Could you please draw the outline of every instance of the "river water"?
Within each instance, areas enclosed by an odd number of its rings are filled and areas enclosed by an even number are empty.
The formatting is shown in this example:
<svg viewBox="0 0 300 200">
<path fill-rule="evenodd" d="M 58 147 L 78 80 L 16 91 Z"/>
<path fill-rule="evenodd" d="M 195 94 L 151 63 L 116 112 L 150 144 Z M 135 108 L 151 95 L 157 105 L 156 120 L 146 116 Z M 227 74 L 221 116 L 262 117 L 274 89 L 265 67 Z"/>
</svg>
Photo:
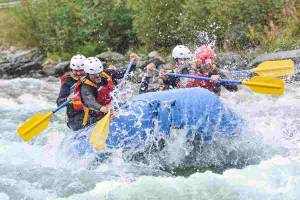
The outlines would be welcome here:
<svg viewBox="0 0 300 200">
<path fill-rule="evenodd" d="M 197 155 L 197 159 L 184 160 L 186 153 L 190 148 L 182 137 L 181 131 L 174 131 L 173 135 L 164 151 L 147 157 L 147 162 L 124 159 L 122 152 L 116 151 L 110 158 L 100 165 L 91 167 L 92 156 L 77 160 L 71 160 L 60 153 L 61 143 L 65 134 L 70 134 L 64 123 L 64 111 L 57 113 L 53 118 L 48 128 L 35 139 L 27 143 L 23 142 L 16 132 L 17 127 L 37 112 L 47 113 L 54 108 L 59 86 L 58 79 L 25 79 L 0 80 L 0 190 L 0 200 L 39 199 L 128 199 L 163 199 L 238 200 L 251 199 L 293 200 L 300 199 L 300 124 L 300 90 L 299 83 L 294 82 L 286 84 L 285 95 L 279 97 L 256 94 L 242 85 L 237 93 L 231 93 L 224 90 L 221 98 L 225 105 L 235 111 L 246 121 L 246 125 L 241 136 L 229 140 L 221 139 L 208 145 Z"/>
</svg>

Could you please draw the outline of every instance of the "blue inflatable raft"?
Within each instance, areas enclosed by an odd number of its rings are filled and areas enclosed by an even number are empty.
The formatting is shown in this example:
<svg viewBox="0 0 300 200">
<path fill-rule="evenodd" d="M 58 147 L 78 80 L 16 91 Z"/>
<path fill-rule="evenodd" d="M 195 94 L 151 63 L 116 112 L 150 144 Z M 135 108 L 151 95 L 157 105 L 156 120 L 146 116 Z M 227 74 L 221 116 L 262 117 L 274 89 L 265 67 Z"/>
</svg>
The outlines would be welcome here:
<svg viewBox="0 0 300 200">
<path fill-rule="evenodd" d="M 218 96 L 205 89 L 197 88 L 190 88 L 188 89 L 180 89 L 158 92 L 146 93 L 137 96 L 126 105 L 119 116 L 111 120 L 110 127 L 110 132 L 107 139 L 104 152 L 116 149 L 116 148 L 129 149 L 141 148 L 157 139 L 170 137 L 171 129 L 185 129 L 188 137 L 192 138 L 197 135 L 202 137 L 203 141 L 211 141 L 215 135 L 230 136 L 237 135 L 240 131 L 241 119 L 235 113 L 224 107 Z M 88 152 L 94 152 L 90 144 L 89 139 L 94 126 L 76 132 L 71 139 L 71 144 L 72 152 L 80 156 Z"/>
</svg>

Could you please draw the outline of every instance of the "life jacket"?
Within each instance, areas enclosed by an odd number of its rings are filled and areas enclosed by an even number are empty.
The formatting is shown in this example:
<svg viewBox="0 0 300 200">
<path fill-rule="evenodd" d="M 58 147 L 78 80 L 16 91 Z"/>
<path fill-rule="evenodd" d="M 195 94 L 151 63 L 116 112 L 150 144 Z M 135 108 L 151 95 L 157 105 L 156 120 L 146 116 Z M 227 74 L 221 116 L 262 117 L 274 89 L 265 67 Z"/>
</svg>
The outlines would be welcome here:
<svg viewBox="0 0 300 200">
<path fill-rule="evenodd" d="M 74 97 L 71 103 L 74 109 L 78 111 L 83 110 L 84 108 L 83 104 L 81 99 L 80 90 L 81 85 L 84 80 L 84 78 L 81 79 L 76 82 L 75 87 L 73 93 L 74 95 L 75 93 L 75 99 Z"/>
<path fill-rule="evenodd" d="M 60 84 L 62 85 L 65 80 L 70 77 L 71 77 L 75 80 L 79 80 L 80 79 L 72 74 L 74 73 L 67 73 L 63 75 L 60 77 Z"/>
<path fill-rule="evenodd" d="M 103 72 L 102 71 L 101 76 L 106 78 L 108 82 L 106 86 L 101 86 L 98 90 L 96 98 L 96 100 L 100 105 L 105 106 L 109 104 L 112 100 L 112 98 L 110 94 L 114 89 L 114 84 L 112 78 L 107 73 Z"/>
<path fill-rule="evenodd" d="M 72 105 L 75 110 L 84 110 L 84 117 L 82 125 L 86 126 L 90 109 L 83 104 L 81 97 L 80 90 L 81 84 L 84 84 L 97 88 L 97 85 L 88 79 L 82 78 L 76 83 L 74 91 L 75 97 L 72 102 Z M 112 78 L 107 73 L 103 72 L 101 72 L 101 76 L 107 79 L 108 82 L 106 86 L 102 86 L 97 89 L 96 100 L 101 106 L 105 106 L 109 104 L 112 100 L 110 93 L 114 90 L 114 86 Z M 95 112 L 99 115 L 101 115 L 104 113 L 100 112 Z"/>
<path fill-rule="evenodd" d="M 213 87 L 213 86 L 211 81 L 194 79 L 193 82 L 193 87 L 199 87 L 209 89 L 207 90 L 212 91 Z M 198 70 L 197 70 L 194 72 L 190 74 L 200 76 L 205 77 L 209 77 L 209 74 Z M 197 65 L 196 64 L 198 63 L 193 63 L 192 67 L 195 69 L 197 69 Z M 212 64 L 213 69 L 214 69 L 218 66 L 216 64 Z"/>
<path fill-rule="evenodd" d="M 212 82 L 208 80 L 200 80 L 196 79 L 194 80 L 193 81 L 193 87 L 198 87 L 205 88 L 211 91 L 212 91 L 213 87 Z M 195 75 L 205 77 L 209 77 L 207 73 L 195 73 L 197 72 L 193 73 L 193 75 Z"/>
<path fill-rule="evenodd" d="M 190 88 L 197 87 L 198 84 L 195 83 L 197 83 L 195 79 L 185 78 L 177 78 L 176 84 L 176 88 Z M 187 74 L 196 75 L 194 71 L 195 70 L 192 70 L 191 68 L 187 70 L 185 74 Z"/>
</svg>

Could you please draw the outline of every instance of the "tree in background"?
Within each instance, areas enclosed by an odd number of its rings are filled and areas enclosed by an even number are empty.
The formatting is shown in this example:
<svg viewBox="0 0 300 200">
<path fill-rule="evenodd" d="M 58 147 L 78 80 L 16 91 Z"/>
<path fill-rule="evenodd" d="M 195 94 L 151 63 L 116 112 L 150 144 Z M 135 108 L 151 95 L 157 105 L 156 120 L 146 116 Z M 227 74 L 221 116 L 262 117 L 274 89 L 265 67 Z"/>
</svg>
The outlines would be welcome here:
<svg viewBox="0 0 300 200">
<path fill-rule="evenodd" d="M 72 54 L 79 52 L 86 55 L 94 55 L 105 50 L 110 49 L 124 53 L 132 43 L 133 46 L 136 42 L 135 32 L 132 27 L 132 14 L 130 10 L 126 8 L 126 1 L 119 1 L 117 2 L 109 0 L 78 0 L 74 1 L 62 0 L 41 0 L 37 1 L 21 0 L 21 5 L 14 13 L 14 18 L 20 21 L 19 25 L 27 30 L 19 30 L 16 34 L 31 41 L 35 45 L 39 46 L 47 52 L 51 54 L 57 54 L 61 57 L 68 57 Z"/>
<path fill-rule="evenodd" d="M 181 36 L 186 44 L 187 42 L 192 46 L 199 46 L 204 44 L 208 41 L 203 41 L 202 33 L 207 33 L 208 37 L 215 40 L 217 46 L 222 47 L 224 39 L 224 35 L 227 29 L 230 22 L 227 10 L 229 8 L 228 1 L 210 0 L 194 1 L 196 0 L 187 0 L 183 8 L 184 8 L 183 14 L 180 18 L 180 27 L 182 35 Z"/>
<path fill-rule="evenodd" d="M 180 32 L 180 18 L 184 11 L 183 7 L 185 0 L 129 0 L 130 7 L 135 11 L 134 24 L 140 44 L 140 45 L 144 45 L 147 50 L 154 49 L 160 49 L 158 50 L 168 49 L 168 50 L 178 44 L 182 43 L 182 40 Z"/>
<path fill-rule="evenodd" d="M 110 22 L 108 26 L 108 35 L 111 36 L 108 40 L 108 46 L 112 48 L 113 51 L 116 51 L 121 53 L 125 53 L 130 47 L 134 47 L 137 46 L 137 41 L 136 32 L 134 28 L 133 27 L 133 11 L 128 8 L 127 7 L 127 1 L 123 0 L 121 1 L 116 3 L 115 6 L 114 11 L 111 17 Z"/>
<path fill-rule="evenodd" d="M 192 47 L 202 45 L 206 36 L 216 41 L 215 45 L 220 49 L 241 51 L 258 47 L 264 51 L 271 51 L 283 49 L 290 49 L 299 47 L 300 25 L 299 19 L 300 2 L 293 0 L 176 0 L 76 0 L 72 1 L 64 0 L 41 0 L 37 1 L 21 0 L 21 5 L 11 17 L 7 21 L 0 23 L 0 37 L 5 38 L 11 43 L 22 41 L 25 46 L 31 45 L 41 47 L 50 54 L 57 54 L 61 57 L 66 57 L 79 52 L 88 55 L 94 55 L 103 51 L 110 50 L 125 53 L 128 49 L 137 47 L 141 50 L 159 50 L 169 53 L 176 44 L 187 44 Z"/>
</svg>

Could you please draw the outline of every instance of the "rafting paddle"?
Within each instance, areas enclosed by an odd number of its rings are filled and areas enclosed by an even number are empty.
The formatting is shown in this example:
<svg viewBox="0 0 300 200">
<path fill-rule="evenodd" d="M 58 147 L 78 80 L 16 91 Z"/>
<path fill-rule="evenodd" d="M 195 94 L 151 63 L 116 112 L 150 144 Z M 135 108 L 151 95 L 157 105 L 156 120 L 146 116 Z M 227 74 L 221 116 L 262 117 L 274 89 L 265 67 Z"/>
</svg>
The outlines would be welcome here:
<svg viewBox="0 0 300 200">
<path fill-rule="evenodd" d="M 94 128 L 90 138 L 90 142 L 97 151 L 103 150 L 105 146 L 105 143 L 109 133 L 110 117 L 110 110 L 102 119 L 97 122 Z"/>
<path fill-rule="evenodd" d="M 246 81 L 233 80 L 221 79 L 219 81 L 220 83 L 231 84 L 244 85 L 248 86 L 251 90 L 257 93 L 267 94 L 282 95 L 284 92 L 284 84 L 283 80 L 277 78 L 258 76 L 254 77 L 253 77 Z M 174 77 L 190 78 L 194 79 L 203 80 L 212 80 L 211 78 L 198 76 L 194 75 L 184 74 L 168 73 L 167 76 Z"/>
<path fill-rule="evenodd" d="M 255 73 L 260 76 L 268 76 L 273 77 L 286 76 L 290 75 L 294 73 L 294 62 L 290 59 L 286 60 L 281 60 L 269 61 L 265 61 L 261 63 L 255 68 L 249 70 L 245 70 L 231 71 L 234 73 L 247 73 L 245 74 L 251 73 Z"/>
<path fill-rule="evenodd" d="M 53 111 L 46 114 L 40 113 L 38 113 L 33 116 L 20 126 L 18 127 L 17 131 L 22 139 L 25 141 L 29 141 L 30 140 L 41 132 L 47 128 L 51 118 L 54 114 L 55 113 L 64 107 L 72 101 L 73 100 L 69 99 L 62 104 L 54 110 Z"/>
<path fill-rule="evenodd" d="M 104 149 L 106 140 L 108 136 L 109 132 L 110 120 L 110 112 L 108 112 L 104 117 L 97 122 L 94 128 L 90 138 L 90 142 L 95 149 L 99 151 Z M 131 61 L 128 65 L 123 78 L 116 88 L 116 90 L 120 90 L 122 89 L 124 85 L 124 81 L 127 79 L 128 75 L 129 72 L 132 65 L 132 63 Z"/>
</svg>

